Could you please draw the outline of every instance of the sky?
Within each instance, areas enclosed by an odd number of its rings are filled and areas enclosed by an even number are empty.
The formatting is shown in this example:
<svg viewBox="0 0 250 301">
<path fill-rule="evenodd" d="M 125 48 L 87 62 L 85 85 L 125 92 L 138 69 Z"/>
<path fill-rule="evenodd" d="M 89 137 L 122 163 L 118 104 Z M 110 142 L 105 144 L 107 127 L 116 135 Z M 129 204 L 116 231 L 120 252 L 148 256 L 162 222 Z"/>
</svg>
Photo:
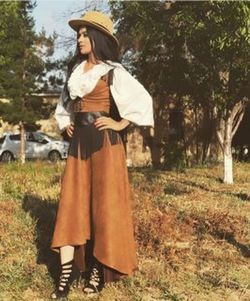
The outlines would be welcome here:
<svg viewBox="0 0 250 301">
<path fill-rule="evenodd" d="M 62 42 L 62 38 L 59 36 L 75 37 L 74 31 L 70 28 L 68 24 L 68 20 L 75 18 L 79 18 L 83 12 L 79 11 L 85 8 L 94 7 L 101 10 L 107 8 L 107 1 L 103 0 L 96 1 L 76 0 L 36 0 L 36 6 L 32 14 L 34 18 L 35 22 L 35 28 L 38 33 L 43 27 L 48 35 L 53 34 L 54 30 L 59 35 L 58 42 Z M 74 51 L 75 43 L 70 50 L 63 47 L 62 43 L 57 43 L 55 50 L 55 57 L 58 58 L 66 55 L 71 50 Z"/>
</svg>

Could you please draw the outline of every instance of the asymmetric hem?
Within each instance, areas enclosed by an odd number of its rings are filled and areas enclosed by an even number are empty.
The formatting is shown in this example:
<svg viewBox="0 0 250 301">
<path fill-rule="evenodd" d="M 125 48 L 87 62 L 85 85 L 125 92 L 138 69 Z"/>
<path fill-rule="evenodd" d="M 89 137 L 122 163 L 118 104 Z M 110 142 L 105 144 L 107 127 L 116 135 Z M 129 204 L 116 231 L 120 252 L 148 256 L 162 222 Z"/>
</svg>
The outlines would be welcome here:
<svg viewBox="0 0 250 301">
<path fill-rule="evenodd" d="M 104 100 L 109 101 L 109 90 L 106 82 L 100 79 L 96 87 L 87 97 L 95 101 L 95 95 L 102 100 L 99 107 L 97 101 L 95 112 L 89 111 L 88 106 L 84 107 L 84 112 L 80 111 L 75 113 L 78 117 L 70 143 L 68 156 L 61 183 L 61 191 L 51 249 L 57 252 L 60 247 L 68 245 L 75 246 L 75 261 L 80 270 L 84 271 L 88 269 L 89 258 L 94 257 L 103 264 L 105 281 L 114 281 L 125 275 L 132 275 L 137 268 L 137 262 L 133 229 L 130 190 L 124 145 L 119 133 L 111 129 L 99 130 L 94 126 L 94 122 L 99 115 L 107 116 L 107 104 Z M 88 99 L 84 98 L 85 104 L 88 103 Z"/>
</svg>

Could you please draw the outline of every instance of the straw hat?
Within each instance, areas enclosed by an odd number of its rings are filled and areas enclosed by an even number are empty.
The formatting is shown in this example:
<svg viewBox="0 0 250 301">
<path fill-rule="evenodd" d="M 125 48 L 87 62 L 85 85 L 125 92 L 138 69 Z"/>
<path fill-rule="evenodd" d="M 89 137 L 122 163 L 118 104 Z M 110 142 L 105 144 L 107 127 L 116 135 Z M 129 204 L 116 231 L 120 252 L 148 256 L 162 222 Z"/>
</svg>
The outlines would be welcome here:
<svg viewBox="0 0 250 301">
<path fill-rule="evenodd" d="M 76 31 L 78 31 L 79 27 L 82 26 L 90 26 L 104 33 L 110 37 L 111 38 L 119 45 L 119 43 L 115 36 L 113 34 L 113 23 L 111 19 L 106 15 L 100 12 L 96 11 L 90 11 L 85 14 L 79 19 L 73 19 L 68 22 L 71 28 L 72 28 Z"/>
</svg>

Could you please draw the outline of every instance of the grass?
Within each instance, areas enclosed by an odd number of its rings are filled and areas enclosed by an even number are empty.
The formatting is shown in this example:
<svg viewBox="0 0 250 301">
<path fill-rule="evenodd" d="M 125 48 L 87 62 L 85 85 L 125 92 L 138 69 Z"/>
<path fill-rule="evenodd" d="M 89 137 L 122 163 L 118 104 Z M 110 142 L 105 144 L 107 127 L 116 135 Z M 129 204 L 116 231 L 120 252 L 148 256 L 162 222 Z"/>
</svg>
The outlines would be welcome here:
<svg viewBox="0 0 250 301">
<path fill-rule="evenodd" d="M 132 277 L 115 284 L 109 284 L 99 296 L 91 297 L 92 301 L 142 301 L 165 300 L 179 301 L 184 300 L 212 300 L 245 301 L 250 300 L 250 195 L 250 164 L 236 164 L 235 165 L 235 185 L 226 185 L 221 183 L 221 166 L 189 168 L 183 172 L 155 171 L 149 168 L 129 169 L 133 200 L 134 222 L 139 262 L 139 271 Z M 54 164 L 39 162 L 28 162 L 23 166 L 16 162 L 9 164 L 0 164 L 0 301 L 12 300 L 48 300 L 58 274 L 59 260 L 58 255 L 49 249 L 60 188 L 60 180 L 64 166 L 63 162 Z M 80 289 L 74 289 L 69 296 L 69 300 L 90 300 L 82 294 Z"/>
</svg>

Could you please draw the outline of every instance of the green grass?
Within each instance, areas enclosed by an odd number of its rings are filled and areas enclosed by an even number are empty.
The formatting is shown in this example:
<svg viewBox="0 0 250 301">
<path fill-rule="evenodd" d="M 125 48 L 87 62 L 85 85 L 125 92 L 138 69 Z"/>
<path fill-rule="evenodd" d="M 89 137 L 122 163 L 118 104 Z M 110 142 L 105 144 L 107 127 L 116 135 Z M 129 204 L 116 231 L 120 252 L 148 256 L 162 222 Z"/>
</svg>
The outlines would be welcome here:
<svg viewBox="0 0 250 301">
<path fill-rule="evenodd" d="M 250 299 L 250 164 L 235 164 L 235 165 L 235 185 L 226 185 L 221 183 L 221 166 L 192 168 L 180 173 L 171 171 L 155 171 L 149 168 L 130 169 L 129 172 L 133 198 L 133 212 L 139 262 L 139 271 L 132 277 L 115 284 L 110 284 L 97 296 L 90 300 L 111 301 L 196 300 L 225 300 L 232 301 Z M 16 162 L 9 164 L 0 164 L 0 300 L 48 300 L 58 273 L 59 263 L 58 255 L 49 249 L 52 234 L 60 188 L 60 181 L 64 166 L 64 162 L 57 163 L 39 162 L 27 162 L 24 166 Z M 69 296 L 70 300 L 89 300 L 79 289 L 74 289 Z"/>
</svg>

